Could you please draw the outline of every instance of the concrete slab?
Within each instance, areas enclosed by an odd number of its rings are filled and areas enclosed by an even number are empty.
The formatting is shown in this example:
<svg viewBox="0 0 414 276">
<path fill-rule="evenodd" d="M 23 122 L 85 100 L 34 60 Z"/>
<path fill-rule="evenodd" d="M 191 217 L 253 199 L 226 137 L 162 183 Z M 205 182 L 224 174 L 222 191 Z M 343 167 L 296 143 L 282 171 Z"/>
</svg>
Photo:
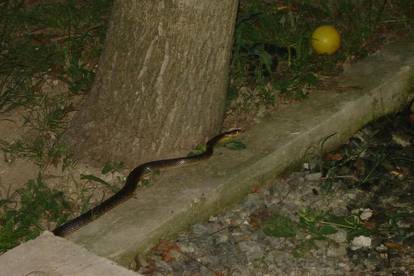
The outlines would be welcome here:
<svg viewBox="0 0 414 276">
<path fill-rule="evenodd" d="M 384 50 L 354 65 L 337 80 L 340 91 L 323 91 L 316 93 L 301 103 L 284 108 L 240 136 L 241 141 L 248 147 L 244 150 L 236 151 L 218 148 L 211 159 L 185 168 L 170 169 L 153 178 L 150 187 L 142 188 L 136 193 L 136 197 L 116 208 L 68 237 L 72 241 L 82 245 L 91 251 L 125 265 L 129 264 L 137 252 L 147 249 L 161 238 L 171 236 L 192 223 L 205 219 L 242 199 L 250 190 L 252 186 L 263 183 L 296 164 L 315 147 L 319 148 L 320 142 L 331 134 L 335 134 L 326 141 L 324 149 L 328 150 L 346 141 L 353 133 L 372 120 L 391 112 L 397 111 L 410 102 L 413 97 L 414 57 L 414 42 L 406 42 L 387 46 Z"/>
<path fill-rule="evenodd" d="M 0 275 L 5 276 L 63 276 L 67 275 L 74 276 L 133 276 L 142 275 L 126 269 L 105 258 L 99 257 L 75 244 L 67 240 L 55 236 L 49 232 L 45 232 L 36 239 L 21 245 L 7 252 L 0 257 Z"/>
</svg>

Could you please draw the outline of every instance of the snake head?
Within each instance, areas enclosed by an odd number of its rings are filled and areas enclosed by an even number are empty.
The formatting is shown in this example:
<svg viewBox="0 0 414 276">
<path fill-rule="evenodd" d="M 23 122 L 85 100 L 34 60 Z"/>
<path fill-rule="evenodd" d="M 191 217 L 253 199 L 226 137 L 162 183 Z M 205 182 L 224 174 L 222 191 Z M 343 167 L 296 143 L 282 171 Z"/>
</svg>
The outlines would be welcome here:
<svg viewBox="0 0 414 276">
<path fill-rule="evenodd" d="M 229 130 L 224 133 L 225 135 L 225 137 L 231 138 L 237 136 L 243 131 L 242 128 L 233 128 Z"/>
<path fill-rule="evenodd" d="M 234 128 L 222 133 L 220 139 L 219 138 L 220 143 L 226 143 L 227 141 L 232 139 L 239 135 L 242 131 L 242 129 L 240 128 Z"/>
</svg>

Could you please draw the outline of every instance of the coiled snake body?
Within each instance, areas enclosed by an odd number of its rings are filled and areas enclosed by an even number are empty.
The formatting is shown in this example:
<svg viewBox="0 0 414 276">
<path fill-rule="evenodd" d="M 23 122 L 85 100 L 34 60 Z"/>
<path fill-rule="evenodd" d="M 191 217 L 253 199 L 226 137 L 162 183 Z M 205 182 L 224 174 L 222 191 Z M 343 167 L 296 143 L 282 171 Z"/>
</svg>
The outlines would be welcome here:
<svg viewBox="0 0 414 276">
<path fill-rule="evenodd" d="M 128 175 L 124 186 L 118 192 L 95 207 L 58 227 L 51 232 L 58 236 L 65 236 L 77 230 L 105 213 L 125 201 L 132 197 L 142 176 L 149 171 L 160 168 L 179 166 L 189 163 L 195 162 L 209 158 L 213 153 L 214 146 L 223 138 L 236 135 L 240 132 L 239 127 L 220 134 L 214 137 L 207 142 L 205 151 L 202 153 L 197 155 L 186 157 L 167 159 L 152 161 L 142 164 L 133 169 Z"/>
</svg>

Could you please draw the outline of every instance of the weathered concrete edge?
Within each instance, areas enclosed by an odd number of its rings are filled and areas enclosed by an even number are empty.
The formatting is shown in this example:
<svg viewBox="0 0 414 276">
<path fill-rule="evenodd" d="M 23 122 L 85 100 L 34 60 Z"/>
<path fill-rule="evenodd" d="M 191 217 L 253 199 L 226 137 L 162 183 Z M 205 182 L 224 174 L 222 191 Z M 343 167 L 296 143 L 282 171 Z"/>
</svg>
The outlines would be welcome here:
<svg viewBox="0 0 414 276">
<path fill-rule="evenodd" d="M 51 233 L 46 231 L 35 239 L 27 242 L 7 252 L 0 257 L 0 275 L 39 275 L 84 276 L 110 276 L 114 275 L 131 276 L 142 275 L 120 266 L 106 258 L 100 257 L 73 243 L 63 238 L 56 237 Z"/>
<path fill-rule="evenodd" d="M 163 224 L 146 239 L 141 241 L 135 250 L 127 250 L 121 255 L 110 258 L 123 265 L 129 264 L 138 251 L 145 251 L 161 238 L 172 236 L 180 230 L 193 223 L 207 218 L 222 211 L 242 199 L 249 193 L 252 186 L 259 182 L 264 182 L 273 179 L 290 168 L 297 165 L 303 158 L 308 148 L 320 144 L 320 137 L 326 137 L 331 134 L 337 133 L 326 141 L 324 149 L 326 151 L 343 143 L 359 129 L 371 121 L 387 114 L 398 111 L 410 102 L 414 96 L 412 89 L 414 82 L 414 69 L 410 66 L 404 65 L 384 83 L 381 83 L 368 91 L 362 96 L 356 100 L 347 102 L 340 110 L 319 124 L 307 130 L 257 162 L 251 166 L 244 169 L 226 179 L 217 190 L 210 192 L 203 201 L 175 217 L 171 224 Z M 348 126 L 343 129 L 343 125 Z"/>
<path fill-rule="evenodd" d="M 251 183 L 255 181 L 259 178 L 265 181 L 276 177 L 288 169 L 297 165 L 305 156 L 310 147 L 319 145 L 321 141 L 320 137 L 330 137 L 324 144 L 324 152 L 328 151 L 342 144 L 358 130 L 368 123 L 387 114 L 398 111 L 410 102 L 414 96 L 414 92 L 409 89 L 414 83 L 414 69 L 408 66 L 404 66 L 399 72 L 395 74 L 395 78 L 386 83 L 374 88 L 365 95 L 357 100 L 348 102 L 342 109 L 318 125 L 314 126 L 281 147 L 245 170 L 241 171 L 238 175 L 232 178 L 228 179 L 228 182 L 238 181 L 238 185 L 224 185 L 222 190 L 219 193 L 221 201 L 226 203 L 231 196 L 241 198 L 247 193 L 251 187 Z M 406 82 L 398 82 L 404 78 Z M 349 126 L 348 128 L 340 127 L 344 125 Z M 388 93 L 392 91 L 395 93 Z"/>
</svg>

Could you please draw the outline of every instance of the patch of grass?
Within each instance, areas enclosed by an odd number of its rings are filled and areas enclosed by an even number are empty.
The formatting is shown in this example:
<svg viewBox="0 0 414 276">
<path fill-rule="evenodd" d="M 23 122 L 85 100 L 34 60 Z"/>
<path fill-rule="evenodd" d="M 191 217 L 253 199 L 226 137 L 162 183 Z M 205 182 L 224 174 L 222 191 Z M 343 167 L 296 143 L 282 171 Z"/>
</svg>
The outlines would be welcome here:
<svg viewBox="0 0 414 276">
<path fill-rule="evenodd" d="M 90 181 L 95 182 L 104 186 L 109 189 L 114 193 L 115 193 L 120 190 L 119 189 L 118 187 L 111 184 L 98 177 L 94 175 L 88 174 L 89 175 L 81 174 L 81 179 L 87 180 Z"/>
<path fill-rule="evenodd" d="M 413 15 L 414 5 L 412 1 L 404 0 L 382 0 L 378 1 L 368 0 L 335 1 L 312 3 L 312 1 L 276 1 L 254 0 L 252 1 L 241 1 L 236 27 L 231 68 L 231 76 L 232 80 L 230 88 L 232 98 L 242 97 L 247 107 L 253 99 L 257 106 L 270 105 L 275 103 L 279 97 L 297 99 L 302 99 L 308 95 L 309 89 L 318 85 L 321 77 L 335 75 L 341 72 L 343 63 L 356 60 L 377 49 L 388 38 L 395 39 L 413 31 Z M 310 46 L 310 40 L 311 34 L 316 27 L 325 24 L 334 25 L 341 33 L 342 45 L 339 51 L 331 56 L 322 56 L 314 55 Z M 236 95 L 241 87 L 247 87 L 251 90 L 249 95 Z M 253 90 L 260 90 L 259 94 Z"/>
<path fill-rule="evenodd" d="M 287 4 L 284 8 L 273 2 L 261 1 L 254 1 L 242 2 L 236 26 L 235 39 L 233 50 L 232 69 L 233 85 L 238 86 L 247 86 L 259 88 L 262 92 L 257 95 L 261 98 L 258 104 L 272 104 L 277 100 L 273 90 L 265 89 L 266 84 L 270 82 L 283 93 L 287 92 L 290 88 L 308 80 L 309 73 L 305 73 L 300 69 L 307 63 L 310 53 L 307 46 L 307 42 L 310 36 L 310 27 L 309 22 L 302 20 L 300 13 L 295 12 L 293 5 Z M 281 73 L 286 75 L 281 79 L 280 76 Z"/>
<path fill-rule="evenodd" d="M 378 44 L 377 39 L 380 39 L 385 15 L 388 0 L 373 1 L 371 0 L 353 0 L 351 1 L 338 1 L 335 10 L 339 20 L 342 21 L 341 28 L 343 31 L 343 54 L 346 58 L 350 58 L 352 59 L 364 57 L 371 51 L 372 44 Z"/>
<path fill-rule="evenodd" d="M 32 159 L 39 167 L 40 172 L 49 166 L 62 164 L 62 170 L 74 164 L 70 152 L 61 139 L 68 123 L 68 114 L 74 110 L 73 97 L 89 90 L 95 74 L 95 68 L 102 49 L 106 30 L 106 24 L 113 0 L 75 1 L 76 0 L 35 2 L 0 0 L 0 113 L 5 113 L 20 107 L 24 110 L 23 125 L 26 131 L 23 136 L 12 141 L 0 140 L 0 147 L 7 162 L 12 162 L 18 158 Z M 5 251 L 21 242 L 37 236 L 49 220 L 61 224 L 67 219 L 69 212 L 67 203 L 62 193 L 48 188 L 39 173 L 38 178 L 27 183 L 24 188 L 17 190 L 13 197 L 0 198 L 0 251 Z M 44 89 L 53 82 L 66 84 L 67 88 L 51 91 Z M 90 202 L 87 197 L 84 202 Z"/>
<path fill-rule="evenodd" d="M 275 214 L 269 218 L 263 223 L 262 228 L 263 232 L 267 235 L 275 237 L 292 237 L 296 236 L 298 229 L 298 225 L 288 218 L 287 217 L 276 214 Z"/>
<path fill-rule="evenodd" d="M 372 237 L 380 240 L 391 246 L 398 243 L 403 243 L 412 235 L 413 227 L 408 225 L 411 220 L 412 214 L 406 210 L 400 209 L 391 211 L 387 210 L 377 210 L 376 215 L 368 221 L 362 221 L 357 214 L 353 214 L 340 216 L 308 208 L 303 210 L 298 213 L 298 218 L 294 220 L 280 214 L 274 213 L 268 216 L 261 222 L 260 227 L 266 235 L 278 238 L 296 238 L 297 242 L 292 252 L 295 255 L 299 257 L 304 255 L 311 250 L 319 248 L 316 241 L 324 241 L 336 243 L 330 236 L 341 230 L 346 232 L 348 242 L 359 236 L 363 236 Z M 306 236 L 306 239 L 298 238 Z"/>
<path fill-rule="evenodd" d="M 298 213 L 298 220 L 294 221 L 280 214 L 273 214 L 264 220 L 260 227 L 266 235 L 278 238 L 294 238 L 300 233 L 304 234 L 308 236 L 305 240 L 298 241 L 297 245 L 293 251 L 294 254 L 299 256 L 304 254 L 308 251 L 317 247 L 315 241 L 320 240 L 324 240 L 334 242 L 329 236 L 329 235 L 337 233 L 340 228 L 346 231 L 348 240 L 352 240 L 353 237 L 360 235 L 371 235 L 372 231 L 364 226 L 357 216 L 353 215 L 347 216 L 337 216 L 327 213 L 320 212 L 316 210 L 306 209 Z"/>
<path fill-rule="evenodd" d="M 62 169 L 72 164 L 71 154 L 65 145 L 62 140 L 63 133 L 66 128 L 67 122 L 67 114 L 73 110 L 72 104 L 64 97 L 54 97 L 44 96 L 42 97 L 37 97 L 33 106 L 29 108 L 27 113 L 24 117 L 24 124 L 30 131 L 27 136 L 10 142 L 0 139 L 0 147 L 5 155 L 7 161 L 12 162 L 17 158 L 27 158 L 32 160 L 42 169 L 50 165 L 57 165 L 62 160 Z"/>
<path fill-rule="evenodd" d="M 298 222 L 294 222 L 288 218 L 278 214 L 274 214 L 267 219 L 265 221 L 262 226 L 263 231 L 268 235 L 276 237 L 294 237 L 299 231 L 303 231 L 312 236 L 312 239 L 327 239 L 327 235 L 336 233 L 338 229 L 343 229 L 347 231 L 349 240 L 355 236 L 364 234 L 367 235 L 371 232 L 364 227 L 358 217 L 354 215 L 346 216 L 336 216 L 331 214 L 319 212 L 315 210 L 307 209 L 300 212 Z"/>
<path fill-rule="evenodd" d="M 336 233 L 338 229 L 342 229 L 346 231 L 348 235 L 348 240 L 350 240 L 354 237 L 360 235 L 370 235 L 371 231 L 364 226 L 360 219 L 356 215 L 342 216 L 338 216 L 326 213 L 321 213 L 314 210 L 309 209 L 303 211 L 299 213 L 300 225 L 307 233 L 311 234 L 313 239 L 327 239 L 327 235 Z"/>
<path fill-rule="evenodd" d="M 48 188 L 40 174 L 36 179 L 28 181 L 25 187 L 16 191 L 15 196 L 10 198 L 1 198 L 0 203 L 0 253 L 17 245 L 21 242 L 32 239 L 39 235 L 44 229 L 44 221 L 53 221 L 59 224 L 66 220 L 68 216 L 69 206 L 62 192 Z"/>
<path fill-rule="evenodd" d="M 125 164 L 122 162 L 109 162 L 105 163 L 101 171 L 101 173 L 105 175 L 105 174 L 110 173 L 118 172 L 123 169 L 125 168 Z"/>
<path fill-rule="evenodd" d="M 35 238 L 51 223 L 54 225 L 60 225 L 72 217 L 74 212 L 73 208 L 74 204 L 61 191 L 49 188 L 40 173 L 36 179 L 29 180 L 23 188 L 19 189 L 11 195 L 0 195 L 0 253 L 12 248 L 22 242 Z M 101 185 L 115 194 L 120 188 L 98 177 L 93 175 L 81 175 L 81 179 Z M 89 189 L 83 189 L 80 193 L 81 213 L 89 210 L 92 206 L 91 202 L 93 194 Z M 101 170 L 110 173 L 115 172 L 122 168 L 122 164 L 108 164 Z M 124 182 L 124 179 L 118 178 L 119 182 Z"/>
<path fill-rule="evenodd" d="M 382 243 L 398 243 L 405 246 L 410 244 L 410 239 L 414 231 L 414 226 L 412 222 L 413 214 L 411 206 L 403 207 L 404 203 L 400 201 L 397 203 L 403 206 L 397 206 L 394 203 L 392 207 L 388 205 L 382 207 L 380 202 L 373 210 L 373 216 L 365 224 L 370 227 L 371 234 L 374 238 Z M 355 237 L 360 233 L 356 233 Z M 411 202 L 407 205 L 412 205 Z M 364 233 L 360 234 L 364 236 Z"/>
<path fill-rule="evenodd" d="M 356 187 L 365 189 L 382 181 L 385 181 L 384 174 L 387 171 L 386 166 L 386 161 L 391 157 L 390 149 L 382 146 L 374 146 L 363 143 L 355 138 L 351 138 L 348 144 L 344 145 L 336 151 L 320 157 L 320 171 L 322 172 L 323 178 L 321 188 L 325 191 L 329 191 L 334 183 L 335 183 L 339 180 L 350 188 Z"/>
<path fill-rule="evenodd" d="M 73 96 L 89 90 L 95 75 L 95 66 L 101 52 L 105 34 L 106 22 L 113 2 L 109 0 L 87 1 L 66 0 L 68 1 L 48 1 L 38 4 L 25 4 L 25 1 L 0 1 L 0 59 L 0 113 L 9 111 L 18 107 L 25 107 L 24 125 L 28 130 L 28 135 L 14 141 L 0 141 L 0 145 L 8 161 L 23 157 L 31 159 L 42 169 L 51 164 L 55 165 L 62 161 L 63 169 L 73 163 L 69 152 L 62 140 L 63 133 L 67 126 L 68 114 L 74 110 L 72 103 Z M 70 91 L 59 91 L 45 92 L 44 87 L 47 81 L 55 80 L 65 83 Z"/>
<path fill-rule="evenodd" d="M 94 68 L 102 48 L 105 31 L 105 24 L 112 2 L 108 0 L 92 1 L 51 1 L 47 3 L 26 6 L 23 1 L 0 1 L 0 8 L 0 60 L 0 112 L 4 112 L 20 106 L 32 106 L 34 98 L 38 96 L 39 88 L 44 81 L 44 75 L 61 80 L 67 83 L 71 92 L 75 94 L 89 90 L 94 76 Z"/>
<path fill-rule="evenodd" d="M 247 148 L 247 146 L 242 142 L 238 140 L 233 140 L 228 142 L 223 145 L 225 147 L 228 149 L 233 150 L 242 150 Z"/>
</svg>

